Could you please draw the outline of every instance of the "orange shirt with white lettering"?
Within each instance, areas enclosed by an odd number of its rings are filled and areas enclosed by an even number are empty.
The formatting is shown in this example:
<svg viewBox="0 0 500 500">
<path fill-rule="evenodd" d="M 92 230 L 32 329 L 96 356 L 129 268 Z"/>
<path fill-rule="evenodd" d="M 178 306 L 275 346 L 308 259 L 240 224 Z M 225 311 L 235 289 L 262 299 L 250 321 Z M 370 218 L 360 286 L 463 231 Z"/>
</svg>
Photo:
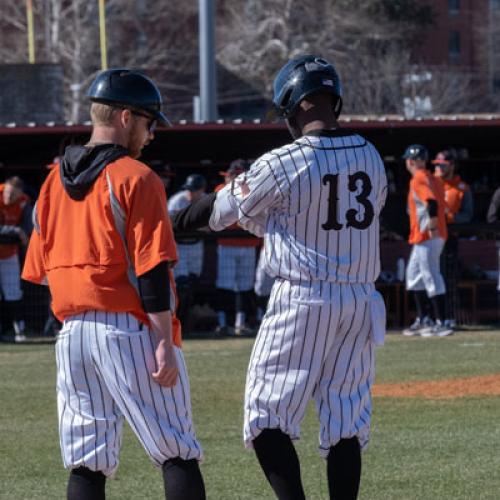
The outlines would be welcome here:
<svg viewBox="0 0 500 500">
<path fill-rule="evenodd" d="M 20 226 L 22 219 L 22 214 L 25 207 L 29 200 L 27 195 L 23 194 L 13 203 L 9 205 L 5 205 L 3 198 L 3 192 L 6 184 L 0 184 L 0 225 L 16 226 Z M 0 259 L 7 259 L 18 253 L 19 249 L 19 245 L 15 244 L 0 244 Z"/>
<path fill-rule="evenodd" d="M 430 239 L 428 228 L 429 218 L 427 204 L 427 200 L 436 200 L 438 208 L 438 229 L 439 237 L 447 239 L 447 229 L 445 215 L 446 208 L 442 183 L 426 169 L 420 169 L 415 172 L 410 182 L 408 197 L 408 205 L 410 220 L 410 227 L 409 244 L 417 244 Z"/>
<path fill-rule="evenodd" d="M 36 207 L 36 224 L 30 240 L 22 276 L 26 280 L 37 283 L 47 281 L 51 291 L 53 313 L 60 319 L 90 310 L 131 313 L 142 322 L 149 325 L 148 317 L 143 308 L 137 288 L 136 278 L 151 270 L 163 261 L 177 262 L 177 254 L 170 220 L 167 214 L 167 205 L 164 187 L 158 176 L 145 165 L 129 157 L 122 157 L 104 168 L 82 200 L 74 200 L 66 192 L 61 181 L 58 168 L 51 171 L 42 187 Z M 174 315 L 173 326 L 173 339 L 176 346 L 181 344 L 180 325 Z M 170 271 L 172 313 L 176 302 L 174 277 Z"/>
<path fill-rule="evenodd" d="M 470 189 L 467 183 L 462 180 L 459 175 L 455 175 L 454 177 L 448 180 L 444 179 L 441 177 L 437 177 L 442 183 L 444 191 L 446 206 L 446 219 L 448 223 L 453 223 L 455 216 L 460 210 L 465 193 Z"/>
</svg>

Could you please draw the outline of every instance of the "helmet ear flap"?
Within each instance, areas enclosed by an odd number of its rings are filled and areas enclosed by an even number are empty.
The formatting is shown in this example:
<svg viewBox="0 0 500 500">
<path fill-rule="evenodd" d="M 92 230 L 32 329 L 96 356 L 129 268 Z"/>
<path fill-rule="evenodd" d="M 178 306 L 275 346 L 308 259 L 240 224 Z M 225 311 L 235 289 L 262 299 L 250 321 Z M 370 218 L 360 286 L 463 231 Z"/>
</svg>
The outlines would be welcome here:
<svg viewBox="0 0 500 500">
<path fill-rule="evenodd" d="M 333 112 L 334 110 L 335 119 L 338 119 L 341 113 L 343 102 L 342 97 L 338 96 L 334 105 Z"/>
<path fill-rule="evenodd" d="M 289 88 L 284 95 L 282 99 L 280 104 L 280 108 L 282 109 L 285 116 L 288 114 L 289 110 L 287 110 L 293 90 L 292 88 Z"/>
</svg>

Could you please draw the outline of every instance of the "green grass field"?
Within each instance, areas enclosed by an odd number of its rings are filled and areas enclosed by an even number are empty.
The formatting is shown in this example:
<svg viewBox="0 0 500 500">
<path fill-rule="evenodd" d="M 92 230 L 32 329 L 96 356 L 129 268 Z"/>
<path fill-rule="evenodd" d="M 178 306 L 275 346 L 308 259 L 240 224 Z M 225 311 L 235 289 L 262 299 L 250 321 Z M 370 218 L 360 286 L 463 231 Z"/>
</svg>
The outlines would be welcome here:
<svg viewBox="0 0 500 500">
<path fill-rule="evenodd" d="M 360 498 L 368 500 L 386 499 L 500 499 L 500 424 L 500 397 L 470 397 L 450 400 L 375 398 L 371 443 L 364 456 Z M 54 346 L 50 345 L 0 345 L 0 499 L 64 499 L 67 474 L 61 466 L 56 418 Z M 206 460 L 202 467 L 209 499 L 272 499 L 272 495 L 252 453 L 244 450 L 241 438 L 244 377 L 252 343 L 251 339 L 228 339 L 224 340 L 189 340 L 184 343 L 191 383 L 194 416 L 198 435 L 205 449 Z M 385 346 L 378 349 L 376 383 L 463 377 L 500 372 L 500 331 L 474 331 L 440 339 L 404 338 L 398 335 L 389 335 Z M 136 439 L 127 427 L 124 439 L 120 468 L 116 480 L 108 482 L 107 491 L 109 499 L 161 499 L 163 494 L 161 476 L 150 464 Z M 316 453 L 318 427 L 315 412 L 311 406 L 303 423 L 302 438 L 297 444 L 307 499 L 327 499 L 325 464 Z"/>
</svg>

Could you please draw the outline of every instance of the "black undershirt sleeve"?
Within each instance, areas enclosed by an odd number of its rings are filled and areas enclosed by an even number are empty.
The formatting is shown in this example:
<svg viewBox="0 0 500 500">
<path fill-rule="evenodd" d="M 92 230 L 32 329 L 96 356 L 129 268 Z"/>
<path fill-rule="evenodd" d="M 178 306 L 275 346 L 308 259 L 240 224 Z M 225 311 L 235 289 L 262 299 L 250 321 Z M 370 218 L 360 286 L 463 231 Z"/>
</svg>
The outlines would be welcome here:
<svg viewBox="0 0 500 500">
<path fill-rule="evenodd" d="M 143 307 L 146 313 L 153 313 L 166 311 L 170 311 L 170 281 L 168 269 L 168 262 L 164 261 L 159 264 L 149 271 L 138 277 L 138 287 Z"/>
<path fill-rule="evenodd" d="M 199 200 L 191 204 L 184 209 L 170 214 L 173 230 L 174 232 L 193 231 L 208 226 L 213 207 L 217 193 L 213 192 L 204 196 Z"/>
<path fill-rule="evenodd" d="M 429 217 L 436 217 L 438 214 L 438 205 L 435 199 L 428 199 L 427 202 L 427 206 Z"/>
</svg>

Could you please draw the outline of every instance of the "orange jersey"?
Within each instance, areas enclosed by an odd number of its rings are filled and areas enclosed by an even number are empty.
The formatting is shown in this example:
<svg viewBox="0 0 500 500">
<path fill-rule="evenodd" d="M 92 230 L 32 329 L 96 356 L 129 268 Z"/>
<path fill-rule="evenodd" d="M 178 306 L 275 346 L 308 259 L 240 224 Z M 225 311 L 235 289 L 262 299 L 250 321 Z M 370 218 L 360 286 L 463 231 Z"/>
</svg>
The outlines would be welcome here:
<svg viewBox="0 0 500 500">
<path fill-rule="evenodd" d="M 448 223 L 453 223 L 455 216 L 460 210 L 465 193 L 469 190 L 469 186 L 463 181 L 461 179 L 459 175 L 455 175 L 452 179 L 446 180 L 440 177 L 438 177 L 442 183 L 444 189 L 444 193 L 446 205 L 446 219 Z"/>
<path fill-rule="evenodd" d="M 20 226 L 22 219 L 22 214 L 25 207 L 29 200 L 27 195 L 23 194 L 13 203 L 9 205 L 5 205 L 3 198 L 3 192 L 6 184 L 0 184 L 0 225 L 16 226 Z M 17 244 L 0 244 L 0 259 L 6 259 L 18 253 L 19 247 Z"/>
<path fill-rule="evenodd" d="M 217 240 L 217 244 L 222 246 L 235 247 L 258 247 L 261 243 L 261 238 L 249 237 L 220 238 Z M 240 226 L 236 223 L 227 228 L 227 230 L 241 230 Z M 226 184 L 222 183 L 215 187 L 214 191 L 217 192 L 224 188 Z"/>
<path fill-rule="evenodd" d="M 429 220 L 427 208 L 427 200 L 431 199 L 437 201 L 438 211 L 438 226 L 439 236 L 445 240 L 447 237 L 447 230 L 445 216 L 446 207 L 442 183 L 427 170 L 421 169 L 414 174 L 410 182 L 408 197 L 408 205 L 410 220 L 410 227 L 409 244 L 416 244 L 430 239 L 427 228 Z"/>
<path fill-rule="evenodd" d="M 72 199 L 64 189 L 58 168 L 51 171 L 42 187 L 36 207 L 36 223 L 30 242 L 22 275 L 23 279 L 36 283 L 47 282 L 51 290 L 53 311 L 60 320 L 90 310 L 131 313 L 142 322 L 149 325 L 149 321 L 136 287 L 136 279 L 163 261 L 176 262 L 177 256 L 171 224 L 166 209 L 167 205 L 164 187 L 158 176 L 145 165 L 128 157 L 123 157 L 105 166 L 83 199 L 79 200 Z M 174 315 L 173 328 L 173 341 L 180 347 L 180 326 Z M 175 283 L 170 269 L 171 291 L 175 296 Z M 169 302 L 175 304 L 176 299 Z"/>
</svg>

